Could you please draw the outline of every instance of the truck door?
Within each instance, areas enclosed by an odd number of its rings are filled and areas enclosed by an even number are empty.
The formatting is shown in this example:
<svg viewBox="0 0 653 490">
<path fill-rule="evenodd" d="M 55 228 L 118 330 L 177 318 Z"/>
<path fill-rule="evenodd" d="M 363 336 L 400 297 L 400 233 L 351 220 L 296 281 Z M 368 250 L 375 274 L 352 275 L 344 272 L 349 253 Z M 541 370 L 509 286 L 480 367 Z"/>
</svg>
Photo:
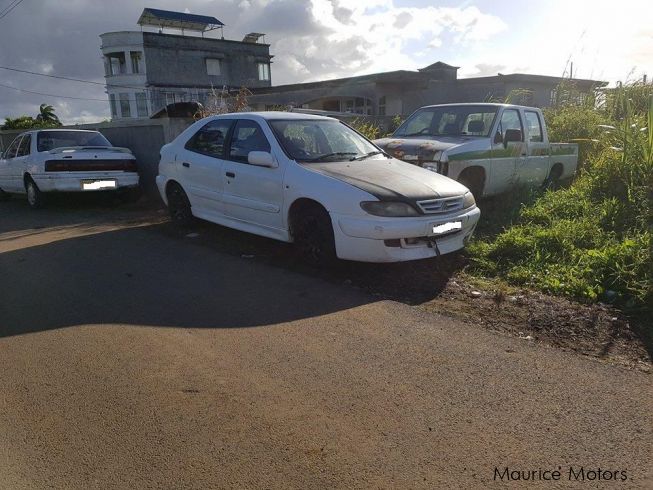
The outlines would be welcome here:
<svg viewBox="0 0 653 490">
<path fill-rule="evenodd" d="M 541 185 L 548 176 L 550 161 L 550 145 L 544 141 L 544 134 L 541 116 L 537 111 L 531 110 L 524 110 L 525 121 L 527 131 L 526 135 L 527 157 L 520 162 L 523 167 L 520 171 L 525 181 L 530 185 L 534 186 Z"/>
<path fill-rule="evenodd" d="M 486 184 L 487 194 L 497 194 L 505 191 L 511 188 L 516 182 L 518 178 L 516 173 L 517 163 L 521 156 L 522 150 L 523 142 L 511 142 L 505 143 L 505 133 L 507 129 L 519 130 L 523 136 L 523 127 L 520 115 L 518 109 L 509 109 L 504 110 L 499 121 L 496 132 L 493 138 L 491 157 L 492 157 L 491 170 L 488 183 Z"/>
</svg>

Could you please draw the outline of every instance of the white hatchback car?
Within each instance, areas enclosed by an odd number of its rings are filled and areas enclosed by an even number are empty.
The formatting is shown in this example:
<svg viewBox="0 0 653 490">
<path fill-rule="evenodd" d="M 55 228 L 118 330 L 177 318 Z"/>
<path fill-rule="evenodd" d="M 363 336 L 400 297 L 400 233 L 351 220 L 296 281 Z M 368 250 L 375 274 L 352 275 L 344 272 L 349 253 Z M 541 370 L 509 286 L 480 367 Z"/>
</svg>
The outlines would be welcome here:
<svg viewBox="0 0 653 490">
<path fill-rule="evenodd" d="M 129 149 L 114 147 L 101 133 L 94 131 L 59 129 L 49 129 L 25 132 L 16 137 L 0 159 L 0 198 L 9 193 L 26 194 L 30 207 L 38 208 L 43 206 L 46 192 L 73 192 L 118 191 L 131 198 L 137 194 L 139 183 L 136 160 Z"/>
<path fill-rule="evenodd" d="M 308 258 L 322 262 L 336 256 L 342 259 L 371 262 L 393 262 L 427 258 L 461 249 L 472 235 L 480 214 L 473 197 L 466 187 L 448 178 L 390 157 L 356 131 L 336 119 L 297 113 L 266 112 L 229 114 L 211 117 L 198 121 L 162 149 L 157 186 L 173 220 L 187 223 L 193 216 L 236 229 L 288 242 L 295 242 Z"/>
</svg>

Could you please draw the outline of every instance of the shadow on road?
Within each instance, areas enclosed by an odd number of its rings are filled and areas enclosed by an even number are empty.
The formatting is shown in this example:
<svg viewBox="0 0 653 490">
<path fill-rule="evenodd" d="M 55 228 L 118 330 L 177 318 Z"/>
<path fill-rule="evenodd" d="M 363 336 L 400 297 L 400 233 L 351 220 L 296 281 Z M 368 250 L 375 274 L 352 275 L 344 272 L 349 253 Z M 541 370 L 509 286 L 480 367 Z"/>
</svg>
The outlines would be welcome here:
<svg viewBox="0 0 653 490">
<path fill-rule="evenodd" d="M 357 306 L 372 301 L 369 297 L 352 289 L 347 291 L 321 280 L 243 258 L 217 253 L 209 248 L 198 246 L 189 239 L 166 239 L 161 232 L 170 225 L 163 224 L 73 238 L 0 254 L 1 283 L 0 288 L 0 337 L 82 324 L 126 324 L 185 327 L 248 327 L 274 324 L 323 315 Z"/>
</svg>

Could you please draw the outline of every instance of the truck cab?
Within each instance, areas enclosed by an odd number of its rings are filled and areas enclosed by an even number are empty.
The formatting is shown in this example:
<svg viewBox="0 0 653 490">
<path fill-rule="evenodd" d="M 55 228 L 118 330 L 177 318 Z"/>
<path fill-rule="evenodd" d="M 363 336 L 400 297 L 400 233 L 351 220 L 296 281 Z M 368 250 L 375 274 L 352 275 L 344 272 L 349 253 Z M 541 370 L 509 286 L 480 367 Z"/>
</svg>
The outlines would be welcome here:
<svg viewBox="0 0 653 490">
<path fill-rule="evenodd" d="M 577 169 L 578 146 L 574 144 L 550 143 L 544 118 L 539 108 L 505 104 L 486 103 L 436 105 L 423 107 L 415 112 L 389 137 L 374 141 L 377 145 L 395 157 L 457 180 L 469 188 L 477 199 L 502 193 L 521 185 L 534 186 L 552 184 L 572 177 Z"/>
</svg>

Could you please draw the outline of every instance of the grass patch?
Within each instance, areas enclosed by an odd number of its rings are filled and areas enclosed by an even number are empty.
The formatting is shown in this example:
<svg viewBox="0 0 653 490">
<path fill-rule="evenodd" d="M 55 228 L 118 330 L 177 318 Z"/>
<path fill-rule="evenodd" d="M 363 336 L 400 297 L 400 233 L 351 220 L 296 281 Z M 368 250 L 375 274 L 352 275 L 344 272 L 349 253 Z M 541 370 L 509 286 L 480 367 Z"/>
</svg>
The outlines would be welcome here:
<svg viewBox="0 0 653 490">
<path fill-rule="evenodd" d="M 473 274 L 500 278 L 513 285 L 526 286 L 588 302 L 600 300 L 607 301 L 635 311 L 653 311 L 653 92 L 652 87 L 635 84 L 610 91 L 600 108 L 569 106 L 546 111 L 550 133 L 557 139 L 580 139 L 586 142 L 579 177 L 567 188 L 555 191 L 534 191 L 522 190 L 480 205 L 484 213 L 477 237 L 468 247 L 471 264 L 468 270 Z"/>
</svg>

